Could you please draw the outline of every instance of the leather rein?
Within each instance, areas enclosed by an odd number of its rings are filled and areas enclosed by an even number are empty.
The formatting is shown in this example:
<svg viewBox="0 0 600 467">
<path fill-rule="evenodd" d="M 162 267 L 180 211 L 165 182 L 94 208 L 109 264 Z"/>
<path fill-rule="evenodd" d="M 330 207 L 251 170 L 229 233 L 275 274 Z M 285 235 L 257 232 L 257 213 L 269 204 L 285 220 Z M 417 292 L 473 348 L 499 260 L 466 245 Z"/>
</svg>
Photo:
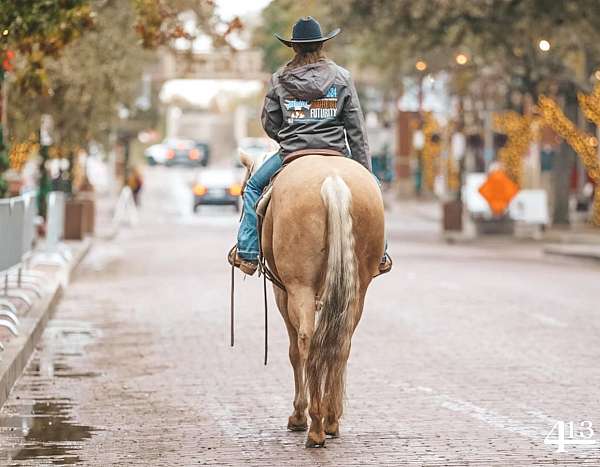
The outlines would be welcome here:
<svg viewBox="0 0 600 467">
<path fill-rule="evenodd" d="M 259 237 L 259 256 L 258 271 L 263 277 L 264 313 L 264 364 L 266 367 L 268 360 L 268 309 L 267 288 L 266 283 L 267 279 L 283 291 L 286 291 L 285 286 L 275 273 L 269 268 L 266 260 L 263 254 L 262 245 Z M 338 151 L 329 149 L 306 149 L 293 152 L 285 156 L 283 164 L 286 166 L 291 162 L 305 155 L 345 156 Z M 234 347 L 234 316 L 235 294 L 235 268 L 232 264 L 231 269 L 230 319 L 230 346 Z M 248 181 L 252 175 L 257 161 L 253 161 L 244 178 L 241 191 L 242 197 Z M 258 229 L 259 233 L 262 231 L 260 223 Z M 259 223 L 263 222 L 259 215 Z M 243 213 L 239 216 L 241 221 Z"/>
</svg>

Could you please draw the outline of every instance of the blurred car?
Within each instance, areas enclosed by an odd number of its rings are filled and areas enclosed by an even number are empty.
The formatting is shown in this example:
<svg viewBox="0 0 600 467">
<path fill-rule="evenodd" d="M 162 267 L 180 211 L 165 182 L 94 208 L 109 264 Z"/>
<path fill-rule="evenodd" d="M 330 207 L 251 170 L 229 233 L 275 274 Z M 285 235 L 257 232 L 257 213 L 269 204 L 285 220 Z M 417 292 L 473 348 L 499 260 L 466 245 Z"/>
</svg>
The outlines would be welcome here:
<svg viewBox="0 0 600 467">
<path fill-rule="evenodd" d="M 169 166 L 178 165 L 197 166 L 202 164 L 202 154 L 193 140 L 185 139 L 166 139 L 163 143 L 167 148 L 165 165 Z"/>
<path fill-rule="evenodd" d="M 193 186 L 194 202 L 193 209 L 195 213 L 200 205 L 229 205 L 234 207 L 238 213 L 241 209 L 241 200 L 242 184 L 241 186 L 242 173 L 236 169 L 207 169 L 200 172 Z"/>
<path fill-rule="evenodd" d="M 152 145 L 145 149 L 144 154 L 146 160 L 149 165 L 162 165 L 166 163 L 168 149 L 166 145 L 162 143 Z"/>
<path fill-rule="evenodd" d="M 200 164 L 201 166 L 206 167 L 208 164 L 210 160 L 210 148 L 209 144 L 206 143 L 201 141 L 195 141 L 195 146 L 198 150 L 200 153 Z"/>
</svg>

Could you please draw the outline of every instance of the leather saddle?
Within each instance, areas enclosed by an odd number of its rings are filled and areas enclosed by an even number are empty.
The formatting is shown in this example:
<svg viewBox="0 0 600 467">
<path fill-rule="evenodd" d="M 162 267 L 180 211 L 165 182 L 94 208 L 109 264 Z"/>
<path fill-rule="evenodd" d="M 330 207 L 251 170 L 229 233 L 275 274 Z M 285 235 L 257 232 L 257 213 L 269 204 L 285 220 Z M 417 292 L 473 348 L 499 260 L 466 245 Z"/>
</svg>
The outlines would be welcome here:
<svg viewBox="0 0 600 467">
<path fill-rule="evenodd" d="M 336 150 L 330 149 L 305 149 L 291 152 L 283 158 L 283 166 L 272 176 L 268 186 L 264 190 L 256 205 L 256 211 L 259 221 L 258 231 L 260 240 L 262 222 L 270 200 L 273 184 L 278 174 L 282 172 L 290 163 L 301 157 L 310 155 L 331 156 L 337 156 L 346 157 L 344 154 Z"/>
</svg>

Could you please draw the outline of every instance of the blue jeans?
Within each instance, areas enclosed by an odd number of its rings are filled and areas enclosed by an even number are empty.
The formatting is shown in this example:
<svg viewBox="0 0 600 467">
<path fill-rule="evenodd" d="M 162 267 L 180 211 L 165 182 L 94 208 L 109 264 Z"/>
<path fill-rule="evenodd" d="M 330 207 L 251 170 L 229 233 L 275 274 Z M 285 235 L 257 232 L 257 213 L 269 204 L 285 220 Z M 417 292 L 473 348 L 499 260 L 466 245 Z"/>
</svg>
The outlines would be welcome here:
<svg viewBox="0 0 600 467">
<path fill-rule="evenodd" d="M 238 255 L 245 260 L 257 261 L 259 254 L 258 224 L 256 210 L 256 205 L 264 189 L 269 183 L 271 178 L 281 167 L 283 163 L 282 159 L 279 153 L 277 153 L 266 160 L 248 180 L 243 193 L 243 214 L 238 235 L 237 246 Z"/>
<path fill-rule="evenodd" d="M 279 153 L 269 157 L 249 179 L 244 189 L 243 198 L 243 215 L 238 233 L 237 246 L 238 255 L 245 260 L 254 261 L 258 260 L 259 252 L 258 223 L 256 209 L 256 205 L 264 189 L 269 183 L 273 175 L 282 167 L 283 161 Z M 379 180 L 373 175 L 379 186 L 381 188 Z M 385 245 L 385 250 L 387 253 L 387 239 Z"/>
</svg>

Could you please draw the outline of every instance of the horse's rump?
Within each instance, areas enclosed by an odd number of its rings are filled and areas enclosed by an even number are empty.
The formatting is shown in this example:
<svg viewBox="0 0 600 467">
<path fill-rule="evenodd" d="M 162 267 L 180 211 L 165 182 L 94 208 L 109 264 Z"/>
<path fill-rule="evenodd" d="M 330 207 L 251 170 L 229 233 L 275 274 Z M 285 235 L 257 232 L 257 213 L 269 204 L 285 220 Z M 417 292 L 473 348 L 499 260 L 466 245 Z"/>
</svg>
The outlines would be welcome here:
<svg viewBox="0 0 600 467">
<path fill-rule="evenodd" d="M 285 283 L 301 278 L 303 283 L 310 277 L 309 283 L 318 291 L 322 289 L 328 253 L 327 240 L 327 210 L 321 195 L 322 186 L 328 176 L 339 176 L 351 192 L 351 213 L 355 238 L 355 251 L 359 261 L 359 272 L 362 282 L 375 275 L 384 250 L 384 233 L 383 204 L 380 190 L 371 174 L 359 164 L 350 159 L 339 157 L 305 156 L 291 163 L 274 181 L 270 204 L 263 223 L 262 242 L 264 254 L 271 267 Z"/>
</svg>

